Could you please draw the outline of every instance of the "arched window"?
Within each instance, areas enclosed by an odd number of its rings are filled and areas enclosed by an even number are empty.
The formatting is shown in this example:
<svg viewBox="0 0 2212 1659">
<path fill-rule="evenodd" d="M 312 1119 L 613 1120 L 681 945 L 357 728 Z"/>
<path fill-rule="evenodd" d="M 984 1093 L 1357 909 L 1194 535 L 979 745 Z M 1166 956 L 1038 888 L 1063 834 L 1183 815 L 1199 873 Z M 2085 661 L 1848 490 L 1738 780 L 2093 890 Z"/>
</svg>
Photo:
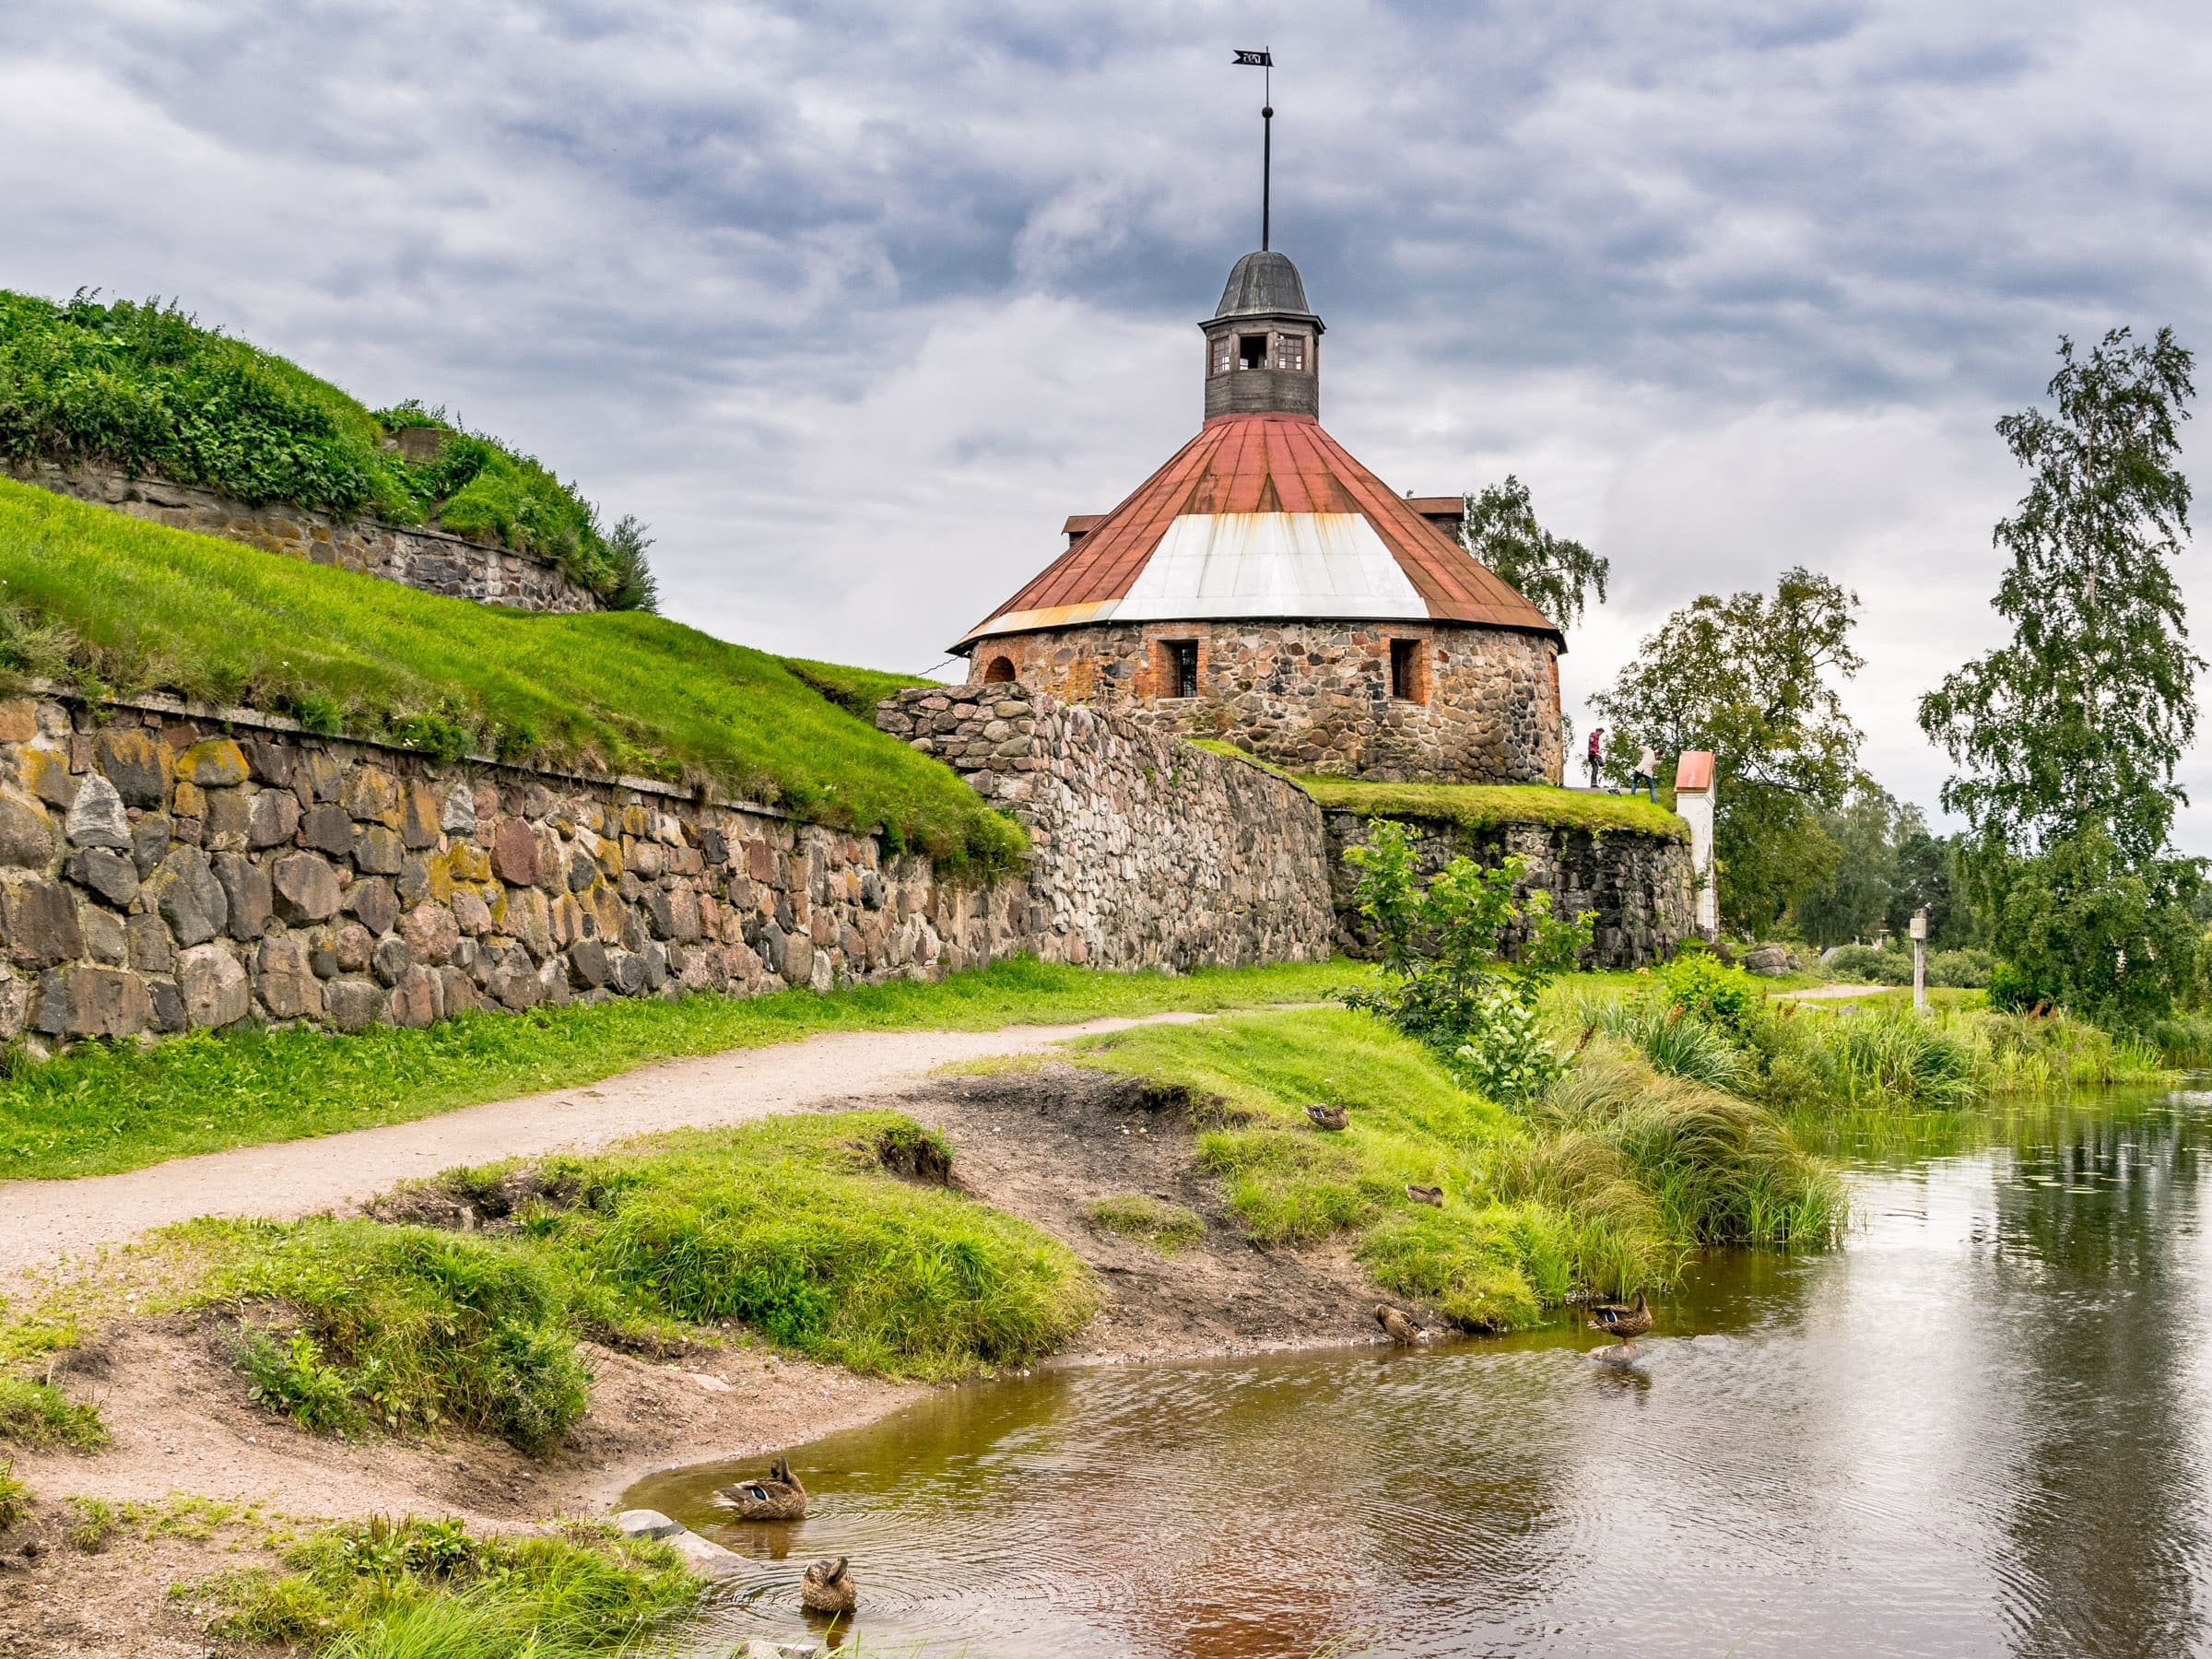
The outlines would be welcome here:
<svg viewBox="0 0 2212 1659">
<path fill-rule="evenodd" d="M 1008 657 L 1001 655 L 991 659 L 986 666 L 982 678 L 984 683 L 1003 683 L 1014 681 L 1017 677 L 1014 665 Z"/>
</svg>

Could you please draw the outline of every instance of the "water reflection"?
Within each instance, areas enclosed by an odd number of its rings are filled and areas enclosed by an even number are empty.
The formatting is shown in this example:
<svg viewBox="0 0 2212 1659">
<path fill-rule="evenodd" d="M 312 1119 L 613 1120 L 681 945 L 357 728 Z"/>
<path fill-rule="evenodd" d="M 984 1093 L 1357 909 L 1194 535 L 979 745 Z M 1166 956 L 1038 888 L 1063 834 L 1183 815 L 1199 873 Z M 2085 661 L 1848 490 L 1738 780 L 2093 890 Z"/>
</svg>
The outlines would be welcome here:
<svg viewBox="0 0 2212 1659">
<path fill-rule="evenodd" d="M 718 1597 L 717 1635 L 798 1631 L 797 1571 L 815 1554 L 853 1557 L 868 1646 L 933 1653 L 1233 1656 L 1305 1653 L 1334 1637 L 1379 1654 L 2169 1653 L 2208 1647 L 2204 1424 L 2212 1390 L 2194 1334 L 2212 1312 L 2198 1218 L 2198 1149 L 2212 1118 L 2204 1097 L 2141 1096 L 1987 1115 L 1837 1124 L 1861 1219 L 1845 1251 L 1820 1257 L 1727 1256 L 1706 1262 L 1625 1372 L 1583 1359 L 1591 1340 L 1559 1332 L 1412 1355 L 1382 1352 L 1058 1373 L 955 1392 L 794 1453 L 816 1499 L 807 1523 L 782 1528 L 719 1524 L 704 1496 L 730 1469 L 679 1471 L 633 1491 L 755 1559 Z"/>
</svg>

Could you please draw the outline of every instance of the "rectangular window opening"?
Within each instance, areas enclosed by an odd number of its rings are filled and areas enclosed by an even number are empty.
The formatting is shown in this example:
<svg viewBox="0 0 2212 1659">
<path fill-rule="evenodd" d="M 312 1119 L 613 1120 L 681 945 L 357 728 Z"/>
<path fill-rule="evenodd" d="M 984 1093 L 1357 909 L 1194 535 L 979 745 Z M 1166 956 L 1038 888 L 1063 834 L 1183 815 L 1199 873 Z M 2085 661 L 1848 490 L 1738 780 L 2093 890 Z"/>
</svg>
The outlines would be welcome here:
<svg viewBox="0 0 2212 1659">
<path fill-rule="evenodd" d="M 1161 696 L 1175 698 L 1195 698 L 1198 694 L 1198 642 L 1194 640 L 1169 640 L 1159 641 Z"/>
<path fill-rule="evenodd" d="M 1238 336 L 1239 368 L 1244 370 L 1254 370 L 1265 368 L 1267 360 L 1268 336 L 1263 334 Z"/>
<path fill-rule="evenodd" d="M 1392 639 L 1390 642 L 1391 694 L 1394 699 L 1416 702 L 1426 701 L 1426 688 L 1423 682 L 1420 641 L 1412 639 Z"/>
<path fill-rule="evenodd" d="M 1284 335 L 1277 337 L 1275 367 L 1279 370 L 1302 372 L 1305 368 L 1305 337 L 1298 335 Z"/>
<path fill-rule="evenodd" d="M 1230 371 L 1234 360 L 1235 344 L 1234 337 L 1224 334 L 1212 341 L 1210 347 L 1210 371 L 1217 376 Z"/>
</svg>

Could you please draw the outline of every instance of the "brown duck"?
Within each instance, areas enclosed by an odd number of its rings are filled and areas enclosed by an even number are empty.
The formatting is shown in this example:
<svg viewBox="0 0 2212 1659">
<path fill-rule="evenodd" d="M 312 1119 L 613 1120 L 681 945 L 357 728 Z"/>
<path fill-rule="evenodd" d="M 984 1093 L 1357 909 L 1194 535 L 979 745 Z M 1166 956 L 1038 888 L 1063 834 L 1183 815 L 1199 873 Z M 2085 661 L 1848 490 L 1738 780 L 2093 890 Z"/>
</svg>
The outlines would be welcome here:
<svg viewBox="0 0 2212 1659">
<path fill-rule="evenodd" d="M 739 1519 L 754 1521 L 796 1521 L 804 1518 L 808 1501 L 806 1489 L 784 1458 L 777 1458 L 768 1476 L 740 1482 L 717 1491 L 712 1500 L 718 1506 L 734 1511 Z"/>
<path fill-rule="evenodd" d="M 1399 1346 L 1414 1346 L 1425 1339 L 1426 1334 L 1422 1327 L 1400 1311 L 1386 1304 L 1378 1304 L 1373 1312 L 1378 1324 Z"/>
<path fill-rule="evenodd" d="M 1588 1309 L 1592 1322 L 1597 1329 L 1618 1339 L 1625 1348 L 1632 1348 L 1635 1338 L 1646 1335 L 1653 1327 L 1653 1318 L 1644 1291 L 1639 1288 L 1632 1304 L 1594 1304 Z"/>
<path fill-rule="evenodd" d="M 1305 1106 L 1306 1114 L 1315 1126 L 1324 1131 L 1336 1132 L 1345 1130 L 1348 1125 L 1348 1115 L 1347 1110 L 1340 1106 L 1315 1103 Z"/>
<path fill-rule="evenodd" d="M 1429 1206 L 1441 1207 L 1444 1201 L 1444 1193 L 1441 1185 L 1423 1185 L 1408 1182 L 1406 1187 L 1406 1196 L 1412 1201 Z"/>
<path fill-rule="evenodd" d="M 811 1563 L 804 1573 L 800 1592 L 802 1606 L 807 1611 L 820 1614 L 851 1615 L 856 1609 L 856 1589 L 848 1570 L 848 1558 L 841 1556 L 834 1560 L 821 1559 Z"/>
</svg>

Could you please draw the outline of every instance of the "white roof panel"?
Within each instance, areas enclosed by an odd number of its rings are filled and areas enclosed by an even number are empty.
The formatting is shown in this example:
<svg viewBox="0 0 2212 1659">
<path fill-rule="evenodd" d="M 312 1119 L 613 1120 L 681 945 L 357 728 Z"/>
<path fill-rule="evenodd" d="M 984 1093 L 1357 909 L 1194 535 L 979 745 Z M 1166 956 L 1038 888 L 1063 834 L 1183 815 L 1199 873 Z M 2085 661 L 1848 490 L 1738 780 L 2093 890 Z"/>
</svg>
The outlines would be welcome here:
<svg viewBox="0 0 2212 1659">
<path fill-rule="evenodd" d="M 1425 619 L 1430 611 L 1384 543 L 1362 513 L 1259 513 L 1187 514 L 1175 518 L 1127 594 L 1112 609 L 1116 621 L 1253 617 L 1330 617 Z"/>
</svg>

